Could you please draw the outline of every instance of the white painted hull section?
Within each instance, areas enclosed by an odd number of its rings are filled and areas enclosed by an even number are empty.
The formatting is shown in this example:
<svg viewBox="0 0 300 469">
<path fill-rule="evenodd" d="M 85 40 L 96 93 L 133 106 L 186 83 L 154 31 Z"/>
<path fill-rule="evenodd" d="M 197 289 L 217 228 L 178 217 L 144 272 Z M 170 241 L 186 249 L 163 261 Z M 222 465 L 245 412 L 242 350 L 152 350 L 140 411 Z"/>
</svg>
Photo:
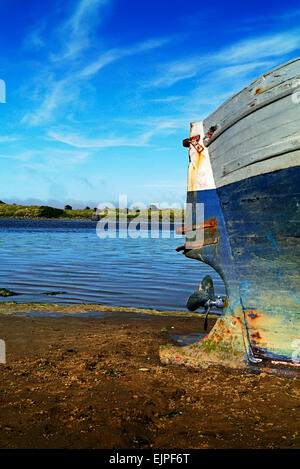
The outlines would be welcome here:
<svg viewBox="0 0 300 469">
<path fill-rule="evenodd" d="M 198 152 L 194 146 L 190 144 L 189 153 L 188 183 L 187 185 L 189 191 L 207 190 L 216 188 L 215 184 L 208 151 L 208 149 L 204 147 L 203 138 L 204 135 L 203 122 L 199 122 L 195 123 L 192 123 L 190 129 L 190 137 L 200 135 L 199 143 L 203 148 L 202 152 Z"/>
</svg>

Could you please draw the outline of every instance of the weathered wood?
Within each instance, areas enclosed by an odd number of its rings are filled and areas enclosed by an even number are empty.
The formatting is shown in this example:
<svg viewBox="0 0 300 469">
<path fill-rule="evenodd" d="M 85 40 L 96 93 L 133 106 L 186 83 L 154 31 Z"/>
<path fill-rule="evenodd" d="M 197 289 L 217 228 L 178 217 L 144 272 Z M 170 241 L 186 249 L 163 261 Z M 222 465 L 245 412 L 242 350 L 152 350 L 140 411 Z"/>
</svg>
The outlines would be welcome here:
<svg viewBox="0 0 300 469">
<path fill-rule="evenodd" d="M 213 127 L 217 128 L 210 140 L 208 146 L 223 132 L 228 128 L 233 125 L 239 120 L 267 105 L 292 93 L 296 90 L 293 86 L 296 80 L 300 80 L 300 57 L 285 64 L 280 66 L 263 75 L 254 81 L 248 86 L 228 100 L 222 105 L 204 121 L 204 129 L 206 134 Z"/>
<path fill-rule="evenodd" d="M 264 75 L 229 100 L 203 122 L 204 134 L 213 124 L 217 129 L 210 140 L 208 147 L 210 159 L 216 185 L 218 187 L 260 174 L 295 166 L 300 164 L 300 105 L 292 99 L 291 94 L 297 90 L 293 86 L 300 75 L 300 59 L 296 59 Z M 252 102 L 253 92 L 256 97 L 256 101 L 250 113 L 246 110 Z M 259 86 L 262 82 L 264 86 Z"/>
<path fill-rule="evenodd" d="M 300 106 L 292 102 L 291 97 L 286 97 L 265 107 L 237 122 L 235 125 L 228 129 L 221 135 L 210 145 L 209 150 L 210 154 L 215 158 L 220 160 L 223 164 L 237 157 L 248 153 L 254 149 L 258 150 L 292 135 L 300 135 Z M 282 117 L 283 112 L 285 116 L 284 121 Z"/>
<path fill-rule="evenodd" d="M 226 185 L 259 175 L 261 174 L 265 174 L 284 169 L 299 166 L 300 158 L 300 150 L 282 154 L 263 161 L 258 161 L 254 164 L 248 165 L 232 172 L 224 176 L 222 168 L 215 172 L 214 173 L 216 183 L 218 187 L 222 187 Z"/>
</svg>

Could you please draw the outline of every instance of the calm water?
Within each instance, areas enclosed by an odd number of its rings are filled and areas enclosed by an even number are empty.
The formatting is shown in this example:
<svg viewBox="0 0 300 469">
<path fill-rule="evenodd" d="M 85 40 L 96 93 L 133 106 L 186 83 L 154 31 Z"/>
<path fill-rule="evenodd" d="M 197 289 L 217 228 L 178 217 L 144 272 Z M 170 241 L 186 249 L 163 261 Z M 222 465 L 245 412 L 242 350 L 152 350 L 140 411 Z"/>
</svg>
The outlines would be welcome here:
<svg viewBox="0 0 300 469">
<path fill-rule="evenodd" d="M 193 260 L 185 258 L 182 254 L 176 252 L 175 248 L 184 243 L 184 238 L 156 239 L 151 238 L 123 239 L 99 239 L 96 234 L 96 222 L 88 221 L 42 221 L 0 220 L 0 259 L 1 263 L 0 288 L 6 288 L 22 294 L 8 299 L 0 297 L 0 301 L 14 300 L 20 303 L 27 302 L 82 303 L 97 303 L 108 305 L 157 308 L 162 310 L 173 309 L 185 310 L 186 299 L 193 290 L 197 289 L 203 276 L 210 273 L 214 280 L 216 293 L 221 295 L 225 293 L 222 281 L 211 268 Z M 64 292 L 55 296 L 45 295 L 49 291 Z"/>
</svg>

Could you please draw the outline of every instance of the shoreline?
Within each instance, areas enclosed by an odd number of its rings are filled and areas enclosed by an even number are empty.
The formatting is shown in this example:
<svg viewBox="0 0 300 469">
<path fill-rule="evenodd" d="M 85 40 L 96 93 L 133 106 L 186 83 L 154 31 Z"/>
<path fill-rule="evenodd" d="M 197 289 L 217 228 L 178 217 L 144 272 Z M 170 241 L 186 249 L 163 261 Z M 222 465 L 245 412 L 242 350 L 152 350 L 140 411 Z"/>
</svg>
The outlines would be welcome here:
<svg viewBox="0 0 300 469">
<path fill-rule="evenodd" d="M 102 220 L 92 220 L 91 218 L 73 217 L 48 218 L 36 217 L 0 217 L 0 221 L 3 220 L 8 220 L 31 221 L 67 221 L 65 222 L 72 221 L 90 221 L 96 223 Z M 161 220 L 157 220 L 155 219 L 153 220 L 149 219 L 139 219 L 138 221 L 142 223 L 149 223 L 153 222 L 155 224 L 169 224 L 182 226 L 182 222 L 175 222 L 171 220 L 168 222 Z M 139 217 L 129 217 L 123 220 L 122 218 L 118 220 L 114 219 L 110 219 L 106 220 L 107 222 L 114 223 L 130 222 L 134 220 Z"/>
<path fill-rule="evenodd" d="M 189 318 L 204 318 L 205 314 L 176 310 L 165 311 L 156 309 L 131 307 L 109 306 L 98 304 L 89 304 L 85 303 L 79 304 L 61 304 L 53 302 L 45 303 L 19 303 L 12 301 L 4 301 L 0 303 L 0 315 L 4 315 L 17 314 L 17 312 L 45 312 L 45 318 L 47 312 L 63 313 L 72 317 L 72 313 L 87 313 L 87 318 L 89 312 L 114 313 L 130 313 L 154 316 L 163 316 Z M 211 313 L 209 317 L 216 319 L 219 315 Z"/>
<path fill-rule="evenodd" d="M 11 216 L 13 217 L 0 217 L 0 221 L 3 220 L 11 220 L 30 221 L 58 221 L 56 220 L 63 221 L 89 221 L 98 222 L 95 220 L 90 219 L 92 218 L 85 218 L 79 217 L 81 218 L 73 217 L 60 217 L 56 218 L 54 217 L 50 218 L 36 217 L 17 217 Z"/>
</svg>

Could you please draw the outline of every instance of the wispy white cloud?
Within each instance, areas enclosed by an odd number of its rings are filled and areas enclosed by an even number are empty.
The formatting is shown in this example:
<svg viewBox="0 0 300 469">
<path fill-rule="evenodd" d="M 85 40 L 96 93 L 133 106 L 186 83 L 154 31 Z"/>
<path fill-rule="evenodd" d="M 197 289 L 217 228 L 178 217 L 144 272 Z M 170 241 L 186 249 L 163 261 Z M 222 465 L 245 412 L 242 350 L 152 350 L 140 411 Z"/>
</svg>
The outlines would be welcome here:
<svg viewBox="0 0 300 469">
<path fill-rule="evenodd" d="M 54 43 L 61 43 L 61 49 L 54 54 L 50 54 L 47 61 L 42 66 L 39 73 L 35 78 L 35 86 L 32 95 L 36 97 L 39 104 L 37 108 L 34 107 L 24 115 L 21 122 L 33 126 L 41 125 L 55 118 L 55 113 L 58 109 L 62 110 L 71 103 L 75 103 L 80 91 L 81 69 L 77 66 L 77 70 L 72 65 L 72 61 L 80 56 L 90 45 L 90 41 L 93 36 L 94 29 L 101 19 L 99 12 L 99 8 L 109 4 L 114 0 L 78 0 L 75 7 L 74 11 L 57 27 L 55 32 L 52 31 Z M 40 27 L 32 30 L 25 39 L 25 44 L 33 46 L 41 46 L 43 41 L 41 37 L 41 34 L 45 28 L 45 22 Z M 60 68 L 62 63 L 64 70 L 62 75 Z"/>
<path fill-rule="evenodd" d="M 6 143 L 15 141 L 19 140 L 19 137 L 13 136 L 0 136 L 0 143 Z"/>
<path fill-rule="evenodd" d="M 152 134 L 151 132 L 147 132 L 134 138 L 128 138 L 116 137 L 108 139 L 94 138 L 89 138 L 78 135 L 72 134 L 66 134 L 58 132 L 50 131 L 48 134 L 49 138 L 55 141 L 69 145 L 76 148 L 95 148 L 120 147 L 142 147 L 149 146 L 149 140 Z"/>
<path fill-rule="evenodd" d="M 212 72 L 212 76 L 216 78 L 223 79 L 227 79 L 232 78 L 237 76 L 241 76 L 249 74 L 249 72 L 253 72 L 258 69 L 263 69 L 267 70 L 274 65 L 274 61 L 268 60 L 264 61 L 259 61 L 250 63 L 246 63 L 222 67 L 218 68 L 215 72 Z"/>
<path fill-rule="evenodd" d="M 292 9 L 279 11 L 275 13 L 270 12 L 270 14 L 262 16 L 256 14 L 255 16 L 246 16 L 242 19 L 241 23 L 253 25 L 260 25 L 265 23 L 269 25 L 272 23 L 279 23 L 282 28 L 282 22 L 288 21 L 290 25 L 291 20 L 297 20 L 300 15 L 300 9 Z"/>
<path fill-rule="evenodd" d="M 17 153 L 12 153 L 12 154 L 7 152 L 7 153 L 0 154 L 0 158 L 2 158 L 20 161 L 23 162 L 31 160 L 32 156 L 33 156 L 33 152 L 29 150 L 30 151 L 25 151 Z"/>
<path fill-rule="evenodd" d="M 162 65 L 158 71 L 157 76 L 148 81 L 145 85 L 149 87 L 169 87 L 180 81 L 198 77 L 217 69 L 223 67 L 224 73 L 226 73 L 225 67 L 231 67 L 236 66 L 236 68 L 227 69 L 227 72 L 236 74 L 257 69 L 259 65 L 264 65 L 270 63 L 270 59 L 274 60 L 287 55 L 300 49 L 300 30 L 297 29 L 292 31 L 284 32 L 277 34 L 247 39 L 228 46 L 212 54 L 200 55 L 189 57 Z"/>
<path fill-rule="evenodd" d="M 177 101 L 180 99 L 180 96 L 167 96 L 169 97 L 161 98 L 154 98 L 149 100 L 150 102 L 161 103 L 169 103 Z"/>
<path fill-rule="evenodd" d="M 100 8 L 108 5 L 113 0 L 79 0 L 74 10 L 68 18 L 56 29 L 63 45 L 61 51 L 51 55 L 51 60 L 55 61 L 70 60 L 76 59 L 84 50 L 88 48 L 96 25 L 100 23 L 102 19 L 102 15 L 100 13 Z M 66 41 L 66 37 L 69 39 Z"/>
<path fill-rule="evenodd" d="M 198 56 L 187 60 L 178 61 L 162 66 L 160 71 L 157 77 L 151 80 L 147 83 L 145 83 L 146 86 L 155 87 L 166 87 L 171 86 L 180 81 L 195 77 L 199 73 L 201 60 Z"/>
<path fill-rule="evenodd" d="M 51 31 L 53 44 L 60 44 L 60 49 L 49 55 L 52 62 L 57 62 L 76 59 L 85 49 L 89 47 L 96 26 L 101 23 L 102 17 L 100 13 L 100 8 L 110 4 L 115 0 L 78 0 L 74 8 L 66 19 L 59 24 L 54 31 Z M 35 48 L 42 48 L 48 43 L 45 32 L 47 24 L 46 20 L 41 20 L 41 22 L 30 30 L 24 39 L 23 44 L 26 49 Z"/>
<path fill-rule="evenodd" d="M 75 9 L 51 33 L 55 44 L 62 44 L 56 52 L 49 55 L 35 78 L 35 86 L 30 91 L 32 98 L 32 107 L 22 118 L 21 123 L 32 126 L 39 126 L 51 122 L 64 113 L 64 109 L 68 108 L 69 112 L 77 105 L 80 99 L 80 93 L 89 86 L 89 81 L 105 67 L 117 61 L 165 46 L 174 38 L 152 38 L 138 42 L 132 45 L 109 49 L 101 53 L 95 59 L 95 51 L 97 47 L 93 42 L 93 52 L 89 55 L 92 38 L 97 25 L 102 21 L 105 8 L 112 4 L 115 0 L 78 0 L 75 5 Z M 27 38 L 27 42 L 31 39 L 32 43 L 37 45 L 42 43 L 41 34 L 45 27 L 45 24 L 31 31 Z M 97 46 L 103 50 L 103 43 Z"/>
<path fill-rule="evenodd" d="M 23 43 L 24 48 L 29 49 L 38 49 L 42 48 L 46 45 L 46 41 L 43 37 L 43 33 L 45 29 L 47 23 L 43 22 L 42 23 L 30 30 L 25 37 Z"/>
<path fill-rule="evenodd" d="M 89 77 L 98 73 L 101 69 L 107 65 L 123 58 L 139 54 L 143 52 L 149 51 L 163 46 L 170 42 L 170 38 L 162 38 L 158 39 L 150 39 L 136 44 L 131 47 L 127 48 L 122 48 L 114 49 L 110 50 L 105 53 L 100 55 L 97 60 L 93 61 L 80 72 L 77 75 L 78 78 Z"/>
<path fill-rule="evenodd" d="M 132 128 L 147 128 L 152 131 L 153 135 L 155 133 L 166 132 L 180 129 L 181 127 L 186 125 L 186 118 L 184 115 L 180 115 L 180 117 L 174 117 L 174 114 L 170 114 L 168 115 L 163 115 L 159 116 L 147 115 L 143 116 L 143 119 L 133 118 L 135 117 L 127 118 L 120 118 L 116 117 L 114 121 L 118 123 L 125 124 Z"/>
<path fill-rule="evenodd" d="M 45 73 L 41 73 L 41 86 L 43 90 L 44 96 L 40 99 L 41 103 L 38 108 L 26 113 L 22 119 L 22 123 L 34 126 L 41 125 L 54 119 L 56 111 L 62 111 L 68 105 L 72 103 L 78 104 L 81 87 L 85 85 L 87 81 L 99 72 L 104 67 L 125 57 L 136 55 L 149 51 L 156 48 L 162 47 L 170 41 L 170 38 L 160 38 L 158 39 L 151 39 L 135 44 L 131 47 L 114 49 L 110 50 L 105 53 L 100 55 L 97 60 L 92 61 L 82 69 L 77 70 L 67 71 L 62 79 L 56 80 L 49 79 L 44 83 L 45 77 Z"/>
<path fill-rule="evenodd" d="M 280 22 L 284 20 L 287 20 L 296 19 L 300 17 L 300 9 L 292 9 L 294 10 L 284 11 L 283 12 L 276 14 L 278 15 L 271 15 L 271 19 L 275 20 L 279 20 Z"/>
<path fill-rule="evenodd" d="M 46 168 L 50 171 L 56 171 L 61 172 L 62 168 L 74 166 L 84 163 L 90 157 L 90 152 L 86 151 L 63 150 L 59 149 L 53 149 L 45 148 L 47 149 L 35 150 L 30 150 L 17 153 L 12 153 L 0 154 L 0 158 L 12 159 L 21 162 L 21 167 L 41 170 Z"/>
<path fill-rule="evenodd" d="M 94 17 L 99 7 L 107 4 L 109 0 L 81 0 L 77 5 L 77 7 L 74 12 L 71 16 L 66 23 L 66 27 L 70 28 L 73 34 L 81 34 L 82 28 L 87 21 L 91 21 Z"/>
<path fill-rule="evenodd" d="M 300 29 L 275 34 L 256 37 L 234 43 L 209 55 L 197 56 L 183 58 L 181 64 L 181 70 L 178 61 L 164 65 L 163 74 L 161 70 L 154 78 L 148 82 L 147 86 L 157 88 L 167 88 L 179 81 L 187 79 L 186 71 L 190 71 L 191 77 L 189 85 L 186 89 L 185 95 L 177 104 L 177 109 L 181 111 L 184 116 L 188 115 L 190 121 L 203 119 L 231 96 L 240 90 L 261 74 L 299 54 L 300 48 Z M 178 71 L 183 70 L 182 76 Z"/>
<path fill-rule="evenodd" d="M 76 148 L 80 148 L 87 149 L 91 148 L 96 149 L 110 147 L 147 147 L 151 145 L 150 141 L 153 136 L 160 134 L 168 135 L 173 133 L 187 121 L 183 119 L 154 118 L 150 118 L 143 121 L 131 119 L 127 121 L 123 121 L 132 128 L 138 127 L 144 130 L 139 133 L 132 134 L 131 138 L 119 136 L 113 136 L 109 138 L 96 138 L 88 137 L 77 134 L 53 130 L 48 131 L 47 136 L 51 140 L 66 144 Z"/>
<path fill-rule="evenodd" d="M 38 108 L 28 112 L 23 116 L 21 123 L 26 124 L 33 126 L 40 125 L 51 120 L 54 116 L 54 111 L 59 108 L 60 110 L 62 105 L 65 106 L 69 103 L 74 100 L 76 96 L 76 92 L 74 90 L 74 83 L 72 88 L 72 84 L 68 78 L 55 82 L 49 83 L 46 91 Z M 68 93 L 65 92 L 68 87 Z"/>
<path fill-rule="evenodd" d="M 219 62 L 231 63 L 230 64 L 256 61 L 263 58 L 283 56 L 300 48 L 300 30 L 291 31 L 269 36 L 265 36 L 252 39 L 245 40 L 226 48 L 218 53 L 213 58 Z"/>
</svg>

